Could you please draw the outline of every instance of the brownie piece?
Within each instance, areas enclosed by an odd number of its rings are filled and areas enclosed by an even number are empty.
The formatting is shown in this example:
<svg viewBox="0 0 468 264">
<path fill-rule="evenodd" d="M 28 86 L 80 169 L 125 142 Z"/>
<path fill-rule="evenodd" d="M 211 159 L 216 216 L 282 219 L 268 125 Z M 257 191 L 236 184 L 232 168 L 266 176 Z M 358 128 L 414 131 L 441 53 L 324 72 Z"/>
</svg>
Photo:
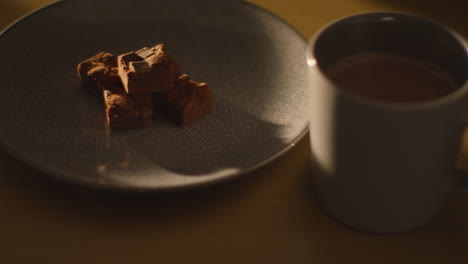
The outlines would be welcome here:
<svg viewBox="0 0 468 264">
<path fill-rule="evenodd" d="M 117 66 L 117 58 L 111 54 L 106 52 L 102 52 L 80 63 L 77 68 L 78 74 L 81 80 L 83 87 L 93 94 L 102 95 L 102 92 L 105 87 L 115 87 L 120 85 L 121 81 L 118 75 Z"/>
<path fill-rule="evenodd" d="M 128 53 L 118 56 L 118 73 L 123 83 L 124 88 L 128 94 L 142 94 L 165 91 L 172 89 L 175 77 L 176 63 L 168 54 L 163 43 L 151 48 L 144 48 L 135 52 Z"/>
<path fill-rule="evenodd" d="M 166 114 L 166 116 L 180 126 L 184 126 L 194 122 L 202 118 L 212 110 L 212 100 L 211 91 L 206 83 L 199 83 L 194 81 L 187 75 L 180 75 L 175 81 L 174 88 L 170 90 L 160 93 L 156 98 L 157 107 L 161 108 L 161 112 Z"/>
<path fill-rule="evenodd" d="M 128 95 L 121 89 L 115 87 L 112 89 L 103 91 L 103 95 L 105 104 L 107 124 L 114 129 L 132 129 L 148 127 L 152 125 L 153 104 L 151 94 L 141 95 Z"/>
</svg>

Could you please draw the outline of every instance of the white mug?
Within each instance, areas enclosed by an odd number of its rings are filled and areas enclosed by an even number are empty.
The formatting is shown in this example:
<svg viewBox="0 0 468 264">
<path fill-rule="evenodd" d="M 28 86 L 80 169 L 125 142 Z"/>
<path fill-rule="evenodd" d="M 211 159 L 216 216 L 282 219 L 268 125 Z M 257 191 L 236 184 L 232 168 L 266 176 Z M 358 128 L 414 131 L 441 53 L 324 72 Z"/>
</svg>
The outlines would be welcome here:
<svg viewBox="0 0 468 264">
<path fill-rule="evenodd" d="M 310 91 L 310 134 L 314 173 L 314 193 L 319 204 L 331 217 L 346 225 L 359 230 L 381 233 L 399 232 L 411 230 L 427 223 L 440 211 L 448 194 L 466 175 L 457 172 L 455 166 L 464 128 L 468 121 L 468 55 L 466 43 L 452 31 L 437 23 L 421 17 L 402 13 L 381 12 L 360 14 L 338 20 L 326 26 L 313 36 L 307 50 L 307 60 L 311 72 Z M 366 51 L 388 52 L 409 55 L 435 64 L 447 72 L 460 88 L 449 94 L 429 101 L 404 103 L 385 103 L 357 96 L 341 88 L 325 74 L 325 69 L 347 56 Z"/>
</svg>

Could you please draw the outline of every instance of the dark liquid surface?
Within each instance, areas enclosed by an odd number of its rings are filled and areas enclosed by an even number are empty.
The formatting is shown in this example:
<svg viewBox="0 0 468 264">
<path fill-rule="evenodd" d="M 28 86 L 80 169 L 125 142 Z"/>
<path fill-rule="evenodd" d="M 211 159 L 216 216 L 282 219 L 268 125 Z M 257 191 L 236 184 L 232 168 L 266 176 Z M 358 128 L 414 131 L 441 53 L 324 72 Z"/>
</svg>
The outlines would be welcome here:
<svg viewBox="0 0 468 264">
<path fill-rule="evenodd" d="M 333 65 L 326 70 L 326 73 L 339 87 L 359 96 L 385 102 L 414 102 L 425 101 L 438 98 L 449 94 L 453 92 L 458 88 L 456 84 L 442 69 L 435 65 L 409 57 L 391 54 L 381 53 L 362 53 L 344 59 Z"/>
</svg>

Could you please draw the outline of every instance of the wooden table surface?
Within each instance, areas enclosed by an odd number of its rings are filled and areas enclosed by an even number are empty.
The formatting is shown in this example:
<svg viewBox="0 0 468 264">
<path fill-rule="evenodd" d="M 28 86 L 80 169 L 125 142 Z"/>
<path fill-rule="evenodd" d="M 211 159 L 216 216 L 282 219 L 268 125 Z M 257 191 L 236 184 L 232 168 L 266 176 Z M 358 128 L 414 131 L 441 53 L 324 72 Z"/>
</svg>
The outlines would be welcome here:
<svg viewBox="0 0 468 264">
<path fill-rule="evenodd" d="M 138 195 L 109 193 L 92 191 L 50 180 L 41 173 L 23 165 L 0 150 L 0 263 L 223 263 L 418 263 L 468 263 L 468 195 L 452 196 L 439 216 L 431 223 L 412 232 L 390 235 L 372 235 L 351 230 L 333 221 L 316 206 L 311 189 L 308 136 L 278 160 L 246 176 L 230 182 L 197 190 L 167 194 Z M 365 11 L 396 10 L 417 13 L 439 20 L 468 37 L 468 1 L 460 0 L 430 1 L 414 0 L 253 0 L 251 1 L 279 15 L 308 38 L 322 25 L 339 17 Z M 0 0 L 0 28 L 4 27 L 22 15 L 54 0 Z"/>
</svg>

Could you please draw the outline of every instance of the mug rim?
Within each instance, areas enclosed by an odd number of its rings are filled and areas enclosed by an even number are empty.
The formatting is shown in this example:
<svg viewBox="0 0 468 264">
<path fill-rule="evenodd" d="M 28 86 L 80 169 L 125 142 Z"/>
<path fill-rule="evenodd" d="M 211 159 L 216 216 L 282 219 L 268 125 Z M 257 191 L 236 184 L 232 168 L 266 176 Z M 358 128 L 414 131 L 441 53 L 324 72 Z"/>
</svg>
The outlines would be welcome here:
<svg viewBox="0 0 468 264">
<path fill-rule="evenodd" d="M 322 34 L 339 23 L 354 18 L 379 15 L 384 16 L 405 16 L 418 19 L 422 22 L 429 23 L 445 31 L 455 39 L 464 49 L 464 53 L 468 62 L 468 42 L 452 29 L 441 23 L 420 15 L 406 12 L 386 11 L 378 11 L 376 12 L 365 12 L 344 16 L 334 20 L 323 26 L 313 34 L 308 43 L 306 54 L 307 64 L 309 68 L 316 67 L 320 73 L 329 83 L 333 84 L 331 88 L 335 90 L 340 94 L 353 100 L 358 103 L 381 108 L 405 110 L 414 110 L 438 107 L 457 101 L 468 95 L 468 79 L 455 91 L 443 96 L 428 100 L 412 102 L 384 102 L 357 95 L 344 89 L 339 88 L 334 81 L 329 78 L 318 65 L 318 64 L 315 54 L 314 56 L 315 45 Z"/>
</svg>

